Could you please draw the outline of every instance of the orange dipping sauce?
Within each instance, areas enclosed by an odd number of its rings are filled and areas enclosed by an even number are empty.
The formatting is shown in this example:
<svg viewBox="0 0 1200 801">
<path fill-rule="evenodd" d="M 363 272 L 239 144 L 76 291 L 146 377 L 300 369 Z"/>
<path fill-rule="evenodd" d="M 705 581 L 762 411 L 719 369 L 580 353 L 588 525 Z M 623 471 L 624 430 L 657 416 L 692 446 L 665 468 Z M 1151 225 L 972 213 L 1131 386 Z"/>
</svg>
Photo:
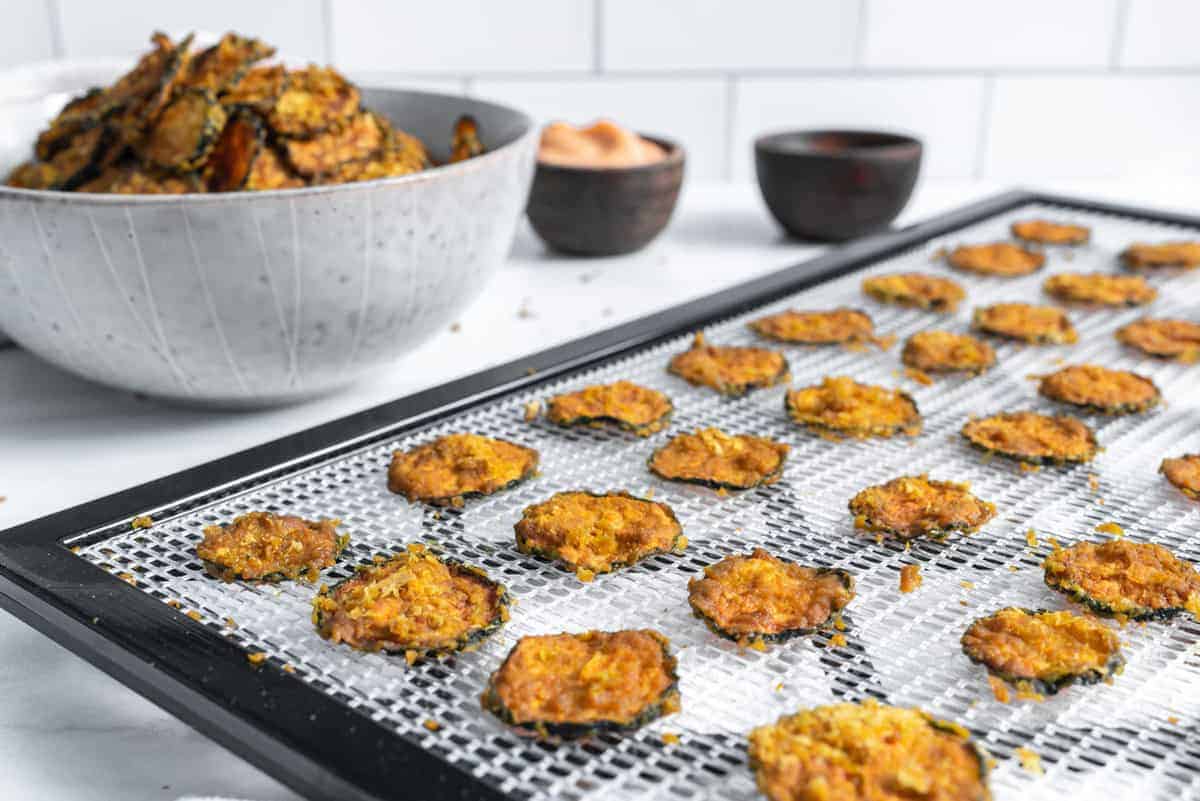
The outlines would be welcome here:
<svg viewBox="0 0 1200 801">
<path fill-rule="evenodd" d="M 539 162 L 560 166 L 593 168 L 613 168 L 639 166 L 660 161 L 666 158 L 667 153 L 661 146 L 640 136 L 636 133 L 607 120 L 600 120 L 589 127 L 579 128 L 565 122 L 553 122 L 543 129 L 539 152 Z"/>
</svg>

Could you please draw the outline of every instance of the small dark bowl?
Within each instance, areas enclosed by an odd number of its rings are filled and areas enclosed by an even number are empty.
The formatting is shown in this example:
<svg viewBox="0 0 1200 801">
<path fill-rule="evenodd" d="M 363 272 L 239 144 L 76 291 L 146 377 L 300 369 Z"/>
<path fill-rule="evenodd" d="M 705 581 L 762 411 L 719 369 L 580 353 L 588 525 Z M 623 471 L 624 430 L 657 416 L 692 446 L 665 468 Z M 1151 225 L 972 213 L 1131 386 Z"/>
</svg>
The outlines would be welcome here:
<svg viewBox="0 0 1200 801">
<path fill-rule="evenodd" d="M 641 135 L 666 149 L 668 155 L 661 161 L 634 167 L 588 168 L 538 163 L 526 212 L 535 231 L 550 247 L 566 253 L 590 256 L 606 256 L 624 254 L 639 250 L 655 238 L 666 226 L 674 210 L 684 175 L 685 151 L 679 144 L 658 137 Z"/>
<path fill-rule="evenodd" d="M 911 196 L 920 168 L 923 147 L 919 139 L 885 132 L 841 130 L 779 132 L 755 140 L 755 165 L 760 190 L 771 213 L 790 234 L 804 239 L 842 241 L 884 229 L 899 214 Z"/>
</svg>

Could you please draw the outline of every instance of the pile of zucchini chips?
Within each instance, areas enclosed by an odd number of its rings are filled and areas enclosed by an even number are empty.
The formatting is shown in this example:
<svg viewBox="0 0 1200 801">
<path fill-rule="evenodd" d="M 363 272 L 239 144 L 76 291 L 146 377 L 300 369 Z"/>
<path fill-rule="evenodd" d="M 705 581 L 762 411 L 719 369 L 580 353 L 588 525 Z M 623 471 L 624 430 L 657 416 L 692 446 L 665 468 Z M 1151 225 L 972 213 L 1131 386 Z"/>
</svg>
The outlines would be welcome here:
<svg viewBox="0 0 1200 801">
<path fill-rule="evenodd" d="M 194 50 L 191 35 L 176 43 L 160 32 L 151 37 L 152 48 L 133 68 L 109 87 L 96 87 L 69 101 L 36 140 L 33 159 L 15 168 L 7 178 L 8 185 L 20 188 L 119 194 L 175 194 L 282 189 L 401 176 L 435 166 L 424 143 L 362 105 L 360 91 L 336 70 L 313 65 L 295 70 L 269 61 L 276 49 L 258 40 L 229 33 L 209 48 Z M 450 161 L 459 161 L 484 152 L 473 119 L 464 115 L 450 132 Z"/>
<path fill-rule="evenodd" d="M 1001 700 L 1057 693 L 1069 685 L 1111 680 L 1124 665 L 1119 638 L 1100 618 L 1147 620 L 1200 611 L 1200 572 L 1161 545 L 1117 539 L 1056 548 L 1044 561 L 1044 581 L 1083 612 L 1008 607 L 973 621 L 960 636 L 964 656 L 987 669 L 992 692 Z M 963 728 L 914 710 L 866 701 L 804 709 L 750 732 L 749 760 L 763 794 L 778 801 L 825 799 L 988 799 L 986 760 Z M 680 708 L 677 661 L 665 636 L 653 629 L 542 634 L 520 638 L 481 690 L 481 707 L 520 733 L 551 740 L 634 729 Z M 410 663 L 472 649 L 509 619 L 510 595 L 483 570 L 414 543 L 396 554 L 379 555 L 348 578 L 315 593 L 312 618 L 319 636 L 352 649 L 400 654 Z M 710 563 L 686 585 L 691 613 L 716 636 L 753 649 L 784 648 L 787 640 L 845 626 L 840 615 L 855 599 L 855 577 L 844 569 L 793 563 L 760 547 Z M 555 494 L 526 508 L 514 525 L 515 549 L 590 582 L 656 555 L 684 552 L 685 530 L 670 505 L 626 492 L 578 489 Z M 538 474 L 539 452 L 524 445 L 470 433 L 452 433 L 394 454 L 387 472 L 387 488 L 413 503 L 460 507 L 474 498 L 502 492 Z M 207 529 L 196 551 L 212 576 L 227 581 L 317 580 L 347 546 L 337 520 L 312 521 L 259 511 Z M 997 517 L 997 505 L 973 494 L 967 484 L 920 475 L 903 475 L 859 491 L 847 503 L 853 526 L 875 540 L 945 539 L 975 531 Z M 753 434 L 706 428 L 677 433 L 651 452 L 646 468 L 661 479 L 706 486 L 722 494 L 759 487 L 780 480 L 790 446 Z M 918 436 L 922 416 L 912 396 L 898 390 L 830 375 L 818 384 L 787 390 L 783 414 L 797 426 L 831 439 Z M 1028 465 L 1088 463 L 1099 450 L 1093 430 L 1077 417 L 1016 409 L 965 421 L 960 435 L 975 448 Z M 676 407 L 664 393 L 623 380 L 556 396 L 525 407 L 526 422 L 554 426 L 603 428 L 643 437 L 665 430 Z M 788 360 L 771 349 L 712 345 L 698 334 L 689 348 L 670 359 L 667 370 L 691 384 L 735 397 L 788 380 Z M 1162 401 L 1155 383 L 1137 374 L 1084 364 L 1068 366 L 1039 379 L 1039 394 L 1068 408 L 1106 415 L 1142 414 Z M 1006 276 L 1039 270 L 1047 260 L 1038 245 L 1076 246 L 1089 240 L 1089 229 L 1031 219 L 1011 227 L 1019 242 L 959 248 L 948 257 L 954 268 Z M 752 321 L 749 329 L 772 342 L 858 347 L 878 341 L 868 313 L 840 307 L 829 311 L 787 311 Z M 933 329 L 910 337 L 900 359 L 914 369 L 977 375 L 996 365 L 996 352 L 983 337 Z M 978 334 L 1035 343 L 1076 341 L 1076 334 L 1062 309 L 1013 303 L 979 309 L 974 316 Z M 942 313 L 967 297 L 954 281 L 916 273 L 868 278 L 862 288 L 874 299 Z M 1142 302 L 1154 295 L 1141 284 L 1082 275 L 1046 288 L 1053 298 L 1104 304 Z M 1167 342 L 1200 341 L 1181 321 L 1145 321 L 1118 334 L 1121 341 L 1163 358 L 1188 359 L 1196 352 Z M 1200 454 L 1165 459 L 1161 472 L 1190 498 L 1200 498 Z M 1150 246 L 1133 246 L 1122 261 L 1138 269 L 1157 268 Z M 901 592 L 918 588 L 920 572 L 911 564 L 901 573 Z M 1170 257 L 1191 258 L 1194 252 L 1175 242 Z"/>
</svg>

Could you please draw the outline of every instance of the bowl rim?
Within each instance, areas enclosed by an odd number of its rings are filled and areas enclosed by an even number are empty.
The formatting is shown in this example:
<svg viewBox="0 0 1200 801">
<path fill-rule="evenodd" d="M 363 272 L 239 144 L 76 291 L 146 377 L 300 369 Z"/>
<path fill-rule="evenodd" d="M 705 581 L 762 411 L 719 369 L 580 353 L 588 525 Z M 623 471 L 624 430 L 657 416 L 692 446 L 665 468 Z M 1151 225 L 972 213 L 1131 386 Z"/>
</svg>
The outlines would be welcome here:
<svg viewBox="0 0 1200 801">
<path fill-rule="evenodd" d="M 165 195 L 149 194 L 119 194 L 19 188 L 0 183 L 0 201 L 12 199 L 48 202 L 54 201 L 78 206 L 85 205 L 109 206 L 114 205 L 153 206 L 200 205 L 238 201 L 251 202 L 255 199 L 295 199 L 365 189 L 423 183 L 445 176 L 473 171 L 488 163 L 507 157 L 510 151 L 524 144 L 540 130 L 531 115 L 513 107 L 483 99 L 448 93 L 390 87 L 361 86 L 363 91 L 383 91 L 481 103 L 517 116 L 524 129 L 515 139 L 485 153 L 460 162 L 440 165 L 406 175 L 352 182 L 285 189 L 194 193 Z"/>
<path fill-rule="evenodd" d="M 665 158 L 639 165 L 599 167 L 559 164 L 551 162 L 543 162 L 539 157 L 536 161 L 536 169 L 556 172 L 563 174 L 583 174 L 592 175 L 633 174 L 670 168 L 686 161 L 686 149 L 679 141 L 657 134 L 640 131 L 633 131 L 638 136 L 654 143 L 667 150 Z"/>
<path fill-rule="evenodd" d="M 895 130 L 860 128 L 793 128 L 773 130 L 756 136 L 754 140 L 754 152 L 780 156 L 817 156 L 830 159 L 868 158 L 873 154 L 895 155 L 914 151 L 919 154 L 923 149 L 923 141 L 914 135 Z M 850 146 L 840 150 L 818 150 L 814 148 L 781 149 L 778 140 L 793 137 L 814 137 L 822 135 L 853 137 L 883 137 L 894 141 L 865 147 Z"/>
</svg>

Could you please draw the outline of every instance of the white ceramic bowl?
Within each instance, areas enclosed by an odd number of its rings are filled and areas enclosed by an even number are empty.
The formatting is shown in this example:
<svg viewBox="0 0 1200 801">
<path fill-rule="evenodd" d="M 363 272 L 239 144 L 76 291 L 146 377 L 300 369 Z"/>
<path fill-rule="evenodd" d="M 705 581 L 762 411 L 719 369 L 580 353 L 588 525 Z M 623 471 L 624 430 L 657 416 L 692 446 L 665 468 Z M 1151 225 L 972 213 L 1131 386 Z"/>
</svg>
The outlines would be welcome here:
<svg viewBox="0 0 1200 801">
<path fill-rule="evenodd" d="M 152 395 L 200 405 L 259 406 L 287 402 L 328 392 L 392 361 L 439 331 L 477 296 L 506 257 L 526 203 L 535 163 L 537 131 L 529 116 L 509 108 L 463 97 L 394 90 L 367 90 L 363 102 L 427 142 L 443 158 L 454 120 L 464 112 L 476 117 L 488 153 L 474 159 L 399 178 L 293 190 L 174 196 L 112 196 L 0 188 L 0 328 L 21 346 L 67 370 L 99 382 Z"/>
</svg>

